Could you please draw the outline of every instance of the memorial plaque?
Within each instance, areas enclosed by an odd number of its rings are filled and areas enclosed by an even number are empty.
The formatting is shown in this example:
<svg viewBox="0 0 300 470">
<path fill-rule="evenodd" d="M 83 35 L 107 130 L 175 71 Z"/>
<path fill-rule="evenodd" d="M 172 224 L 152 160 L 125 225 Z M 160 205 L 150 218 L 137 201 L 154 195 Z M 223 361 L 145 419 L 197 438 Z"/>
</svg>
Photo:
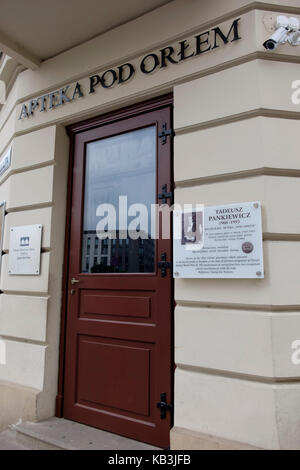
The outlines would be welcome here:
<svg viewBox="0 0 300 470">
<path fill-rule="evenodd" d="M 263 250 L 262 235 L 261 202 L 250 202 L 225 205 L 205 207 L 203 213 L 203 239 L 201 244 L 198 234 L 199 244 L 195 243 L 197 236 L 195 230 L 194 239 L 191 233 L 188 237 L 190 243 L 184 243 L 184 238 L 180 234 L 183 230 L 183 221 L 186 217 L 186 212 L 174 211 L 174 247 L 173 266 L 175 278 L 264 278 Z M 201 216 L 199 222 L 193 226 L 194 230 L 200 224 Z M 189 216 L 190 226 L 193 221 Z"/>
<path fill-rule="evenodd" d="M 11 275 L 39 275 L 40 273 L 41 245 L 42 225 L 31 225 L 29 226 L 12 227 L 10 230 L 9 263 L 9 268 L 8 273 Z"/>
</svg>

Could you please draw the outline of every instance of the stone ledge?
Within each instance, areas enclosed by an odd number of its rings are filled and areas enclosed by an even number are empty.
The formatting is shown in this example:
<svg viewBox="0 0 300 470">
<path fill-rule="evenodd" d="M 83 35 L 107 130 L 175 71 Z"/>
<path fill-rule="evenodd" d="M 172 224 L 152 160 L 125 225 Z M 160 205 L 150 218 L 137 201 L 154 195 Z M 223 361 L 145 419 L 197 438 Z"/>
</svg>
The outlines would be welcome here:
<svg viewBox="0 0 300 470">
<path fill-rule="evenodd" d="M 246 444 L 224 439 L 194 431 L 189 430 L 184 428 L 174 427 L 171 431 L 170 438 L 171 436 L 171 450 L 260 450 L 259 448 L 253 447 Z"/>
</svg>

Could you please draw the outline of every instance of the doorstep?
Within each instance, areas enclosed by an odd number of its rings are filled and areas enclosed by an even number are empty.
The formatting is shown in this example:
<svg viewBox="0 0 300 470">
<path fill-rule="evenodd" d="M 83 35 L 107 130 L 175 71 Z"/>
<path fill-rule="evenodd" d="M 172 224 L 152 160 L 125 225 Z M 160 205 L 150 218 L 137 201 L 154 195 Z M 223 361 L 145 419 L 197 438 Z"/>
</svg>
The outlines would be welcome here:
<svg viewBox="0 0 300 470">
<path fill-rule="evenodd" d="M 64 419 L 58 418 L 51 418 L 38 423 L 26 422 L 12 426 L 12 430 L 15 432 L 17 444 L 26 447 L 24 448 L 35 450 L 131 450 L 137 451 L 150 450 L 156 450 L 159 448 L 114 434 Z"/>
<path fill-rule="evenodd" d="M 8 429 L 0 433 L 0 451 L 21 450 L 30 450 L 17 442 L 16 437 L 16 433 L 13 431 Z"/>
</svg>

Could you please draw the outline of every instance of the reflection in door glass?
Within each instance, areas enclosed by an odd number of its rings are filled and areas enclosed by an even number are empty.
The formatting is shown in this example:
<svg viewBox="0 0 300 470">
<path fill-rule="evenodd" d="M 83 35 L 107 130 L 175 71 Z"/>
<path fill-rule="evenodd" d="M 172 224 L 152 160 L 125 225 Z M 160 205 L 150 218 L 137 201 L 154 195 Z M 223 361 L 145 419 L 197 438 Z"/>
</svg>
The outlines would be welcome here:
<svg viewBox="0 0 300 470">
<path fill-rule="evenodd" d="M 84 208 L 82 250 L 82 273 L 149 273 L 154 272 L 155 247 L 155 240 L 151 238 L 151 233 L 155 233 L 155 227 L 151 226 L 151 205 L 156 203 L 156 126 L 146 128 L 104 139 L 87 144 L 86 155 Z M 142 205 L 137 208 L 136 204 Z"/>
</svg>

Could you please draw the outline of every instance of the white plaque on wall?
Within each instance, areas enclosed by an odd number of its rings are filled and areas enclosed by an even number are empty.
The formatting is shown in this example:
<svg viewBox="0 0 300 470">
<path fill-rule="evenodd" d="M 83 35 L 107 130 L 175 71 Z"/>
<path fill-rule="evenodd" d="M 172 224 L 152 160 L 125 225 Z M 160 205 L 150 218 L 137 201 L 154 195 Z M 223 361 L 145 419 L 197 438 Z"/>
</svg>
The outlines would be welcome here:
<svg viewBox="0 0 300 470">
<path fill-rule="evenodd" d="M 9 263 L 8 273 L 11 275 L 40 275 L 41 246 L 42 230 L 42 225 L 33 225 L 14 227 L 10 229 Z"/>
<path fill-rule="evenodd" d="M 7 170 L 10 167 L 11 163 L 11 157 L 12 149 L 10 146 L 8 149 L 0 160 L 0 176 L 2 176 Z"/>
<path fill-rule="evenodd" d="M 225 205 L 205 207 L 204 216 L 203 245 L 201 249 L 192 249 L 193 244 L 184 241 L 184 235 L 180 236 L 184 232 L 183 223 L 183 211 L 174 211 L 174 240 L 173 273 L 175 278 L 264 278 L 263 247 L 262 239 L 261 202 L 250 202 Z"/>
</svg>

